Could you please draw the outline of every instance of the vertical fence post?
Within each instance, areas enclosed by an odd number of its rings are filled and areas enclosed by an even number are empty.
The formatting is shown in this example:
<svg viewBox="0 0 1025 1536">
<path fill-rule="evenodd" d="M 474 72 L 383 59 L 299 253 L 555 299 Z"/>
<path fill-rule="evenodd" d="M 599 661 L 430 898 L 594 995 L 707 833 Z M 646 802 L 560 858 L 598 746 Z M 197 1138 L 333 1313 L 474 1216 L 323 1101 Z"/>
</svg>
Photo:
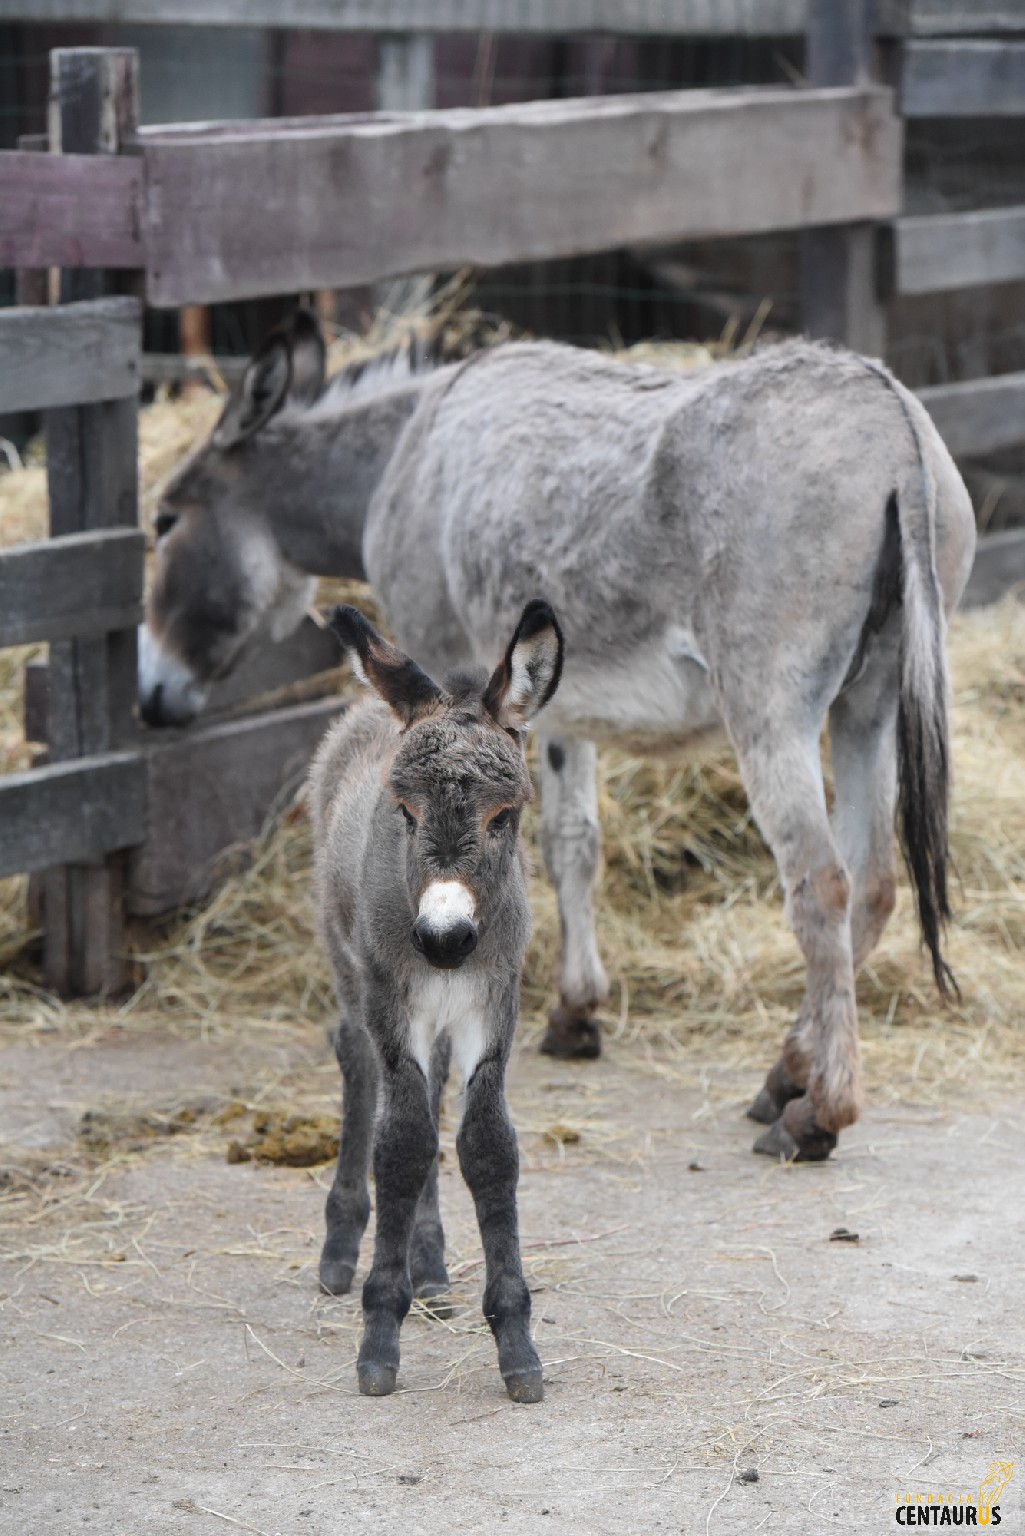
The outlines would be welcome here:
<svg viewBox="0 0 1025 1536">
<path fill-rule="evenodd" d="M 818 228 L 805 231 L 801 238 L 800 302 L 803 329 L 808 335 L 839 341 L 859 351 L 880 357 L 885 350 L 885 313 L 877 293 L 875 225 L 865 222 L 838 227 Z M 872 78 L 874 0 L 809 0 L 806 75 L 809 85 L 823 87 L 864 84 Z"/>
<path fill-rule="evenodd" d="M 106 527 L 135 526 L 138 516 L 137 449 L 137 399 L 50 410 L 45 418 L 51 538 Z M 127 978 L 123 947 L 123 856 L 116 855 L 96 865 L 68 865 L 47 872 L 44 886 L 45 970 L 48 985 L 65 995 L 86 995 L 117 990 Z M 52 761 L 109 751 L 125 745 L 133 735 L 136 688 L 136 634 L 132 629 L 93 639 L 55 643 L 50 646 L 48 735 Z M 116 154 L 136 130 L 138 118 L 138 56 L 134 49 L 64 49 L 52 51 L 49 138 L 51 153 Z M 59 295 L 62 303 L 102 296 L 113 288 L 112 278 L 97 269 L 62 270 Z"/>
<path fill-rule="evenodd" d="M 385 112 L 403 112 L 432 109 L 436 103 L 435 38 L 427 34 L 401 34 L 393 36 L 382 35 L 378 42 L 379 55 L 377 99 L 378 110 Z M 416 308 L 428 297 L 434 280 L 432 274 L 420 274 L 374 285 L 374 302 L 376 307 L 392 314 L 400 314 Z"/>
</svg>

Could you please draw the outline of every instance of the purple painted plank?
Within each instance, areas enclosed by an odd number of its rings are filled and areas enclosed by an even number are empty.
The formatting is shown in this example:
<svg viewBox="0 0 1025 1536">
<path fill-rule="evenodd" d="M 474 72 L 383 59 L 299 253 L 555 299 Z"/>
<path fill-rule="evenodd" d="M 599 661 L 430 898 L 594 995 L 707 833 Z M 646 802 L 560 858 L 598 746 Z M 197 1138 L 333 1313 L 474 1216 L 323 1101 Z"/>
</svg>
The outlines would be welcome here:
<svg viewBox="0 0 1025 1536">
<path fill-rule="evenodd" d="M 0 152 L 0 267 L 27 268 L 50 267 L 138 268 L 146 265 L 139 212 L 142 197 L 143 169 L 141 160 L 113 155 L 45 155 L 22 151 Z"/>
</svg>

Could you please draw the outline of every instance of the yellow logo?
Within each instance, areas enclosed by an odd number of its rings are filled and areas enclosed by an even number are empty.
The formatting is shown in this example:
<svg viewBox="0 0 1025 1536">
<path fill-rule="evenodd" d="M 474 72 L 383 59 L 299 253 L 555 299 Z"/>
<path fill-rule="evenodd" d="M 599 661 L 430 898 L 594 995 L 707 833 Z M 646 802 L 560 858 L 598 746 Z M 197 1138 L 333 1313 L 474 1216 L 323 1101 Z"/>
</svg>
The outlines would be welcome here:
<svg viewBox="0 0 1025 1536">
<path fill-rule="evenodd" d="M 927 1493 L 896 1495 L 895 1522 L 902 1527 L 947 1526 L 978 1527 L 1001 1524 L 1000 1499 L 1014 1475 L 1015 1462 L 993 1460 L 982 1478 L 977 1496 Z"/>
</svg>

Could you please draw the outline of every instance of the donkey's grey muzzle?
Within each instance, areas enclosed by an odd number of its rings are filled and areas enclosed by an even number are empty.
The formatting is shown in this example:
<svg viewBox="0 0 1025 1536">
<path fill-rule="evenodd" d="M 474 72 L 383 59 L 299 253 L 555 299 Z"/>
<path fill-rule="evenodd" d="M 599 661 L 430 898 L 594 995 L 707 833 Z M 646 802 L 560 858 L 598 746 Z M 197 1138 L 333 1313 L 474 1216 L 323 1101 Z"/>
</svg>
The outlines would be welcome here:
<svg viewBox="0 0 1025 1536">
<path fill-rule="evenodd" d="M 478 929 L 469 919 L 462 918 L 440 930 L 420 916 L 414 924 L 411 933 L 412 946 L 433 966 L 443 969 L 454 969 L 460 967 L 476 947 L 478 942 Z"/>
</svg>

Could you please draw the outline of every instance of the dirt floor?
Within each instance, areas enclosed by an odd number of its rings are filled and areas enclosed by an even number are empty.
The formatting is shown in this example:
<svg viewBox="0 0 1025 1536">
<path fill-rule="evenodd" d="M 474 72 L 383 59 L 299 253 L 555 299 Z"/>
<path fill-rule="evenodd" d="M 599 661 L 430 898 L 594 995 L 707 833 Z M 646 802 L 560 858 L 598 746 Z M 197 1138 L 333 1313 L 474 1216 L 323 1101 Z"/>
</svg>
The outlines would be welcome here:
<svg viewBox="0 0 1025 1536">
<path fill-rule="evenodd" d="M 448 1323 L 413 1312 L 404 1327 L 401 1390 L 389 1400 L 362 1400 L 354 1387 L 359 1299 L 319 1296 L 315 1276 L 328 1169 L 228 1161 L 229 1147 L 251 1143 L 255 1111 L 333 1115 L 337 1077 L 320 1027 L 212 1038 L 122 1027 L 99 1014 L 95 1032 L 6 1028 L 0 1038 L 0 1239 L 0 1533 L 27 1536 L 92 1531 L 330 1536 L 355 1524 L 367 1532 L 788 1532 L 893 1530 L 897 1496 L 972 1498 L 994 1459 L 1019 1463 L 1000 1500 L 1003 1530 L 1024 1532 L 1025 1330 L 1022 1290 L 1024 1108 L 1013 1097 L 937 1108 L 876 1101 L 827 1165 L 780 1167 L 750 1155 L 755 1128 L 741 1113 L 758 1079 L 675 1048 L 615 1042 L 601 1064 L 552 1065 L 524 1038 L 512 1066 L 512 1105 L 522 1145 L 521 1224 L 547 1399 L 537 1408 L 509 1404 L 480 1315 L 481 1257 L 469 1199 L 455 1168 L 453 1118 L 444 1129 L 442 1195 L 458 1311 Z"/>
</svg>

